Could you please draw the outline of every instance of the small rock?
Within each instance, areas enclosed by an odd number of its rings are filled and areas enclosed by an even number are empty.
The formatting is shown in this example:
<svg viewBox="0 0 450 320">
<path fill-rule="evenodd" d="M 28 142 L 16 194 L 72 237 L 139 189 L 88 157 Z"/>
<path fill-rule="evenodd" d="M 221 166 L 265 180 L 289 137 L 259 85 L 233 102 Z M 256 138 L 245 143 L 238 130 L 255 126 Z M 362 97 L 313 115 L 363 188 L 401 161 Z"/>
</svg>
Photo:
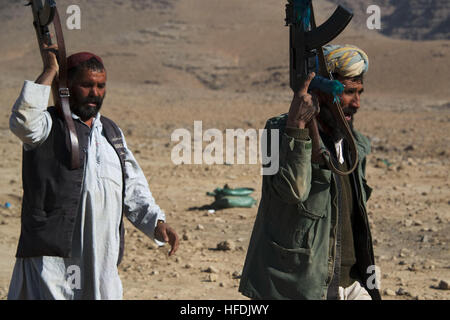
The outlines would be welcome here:
<svg viewBox="0 0 450 320">
<path fill-rule="evenodd" d="M 193 265 L 189 263 L 184 266 L 185 269 L 189 269 L 193 268 Z"/>
<path fill-rule="evenodd" d="M 449 283 L 449 282 L 445 280 L 441 280 L 439 283 L 438 288 L 444 290 L 450 290 Z"/>
<path fill-rule="evenodd" d="M 432 263 L 428 261 L 424 263 L 422 268 L 424 269 L 433 270 L 435 269 L 435 265 Z"/>
<path fill-rule="evenodd" d="M 196 228 L 196 230 L 204 230 L 204 226 L 200 224 L 198 224 Z"/>
<path fill-rule="evenodd" d="M 159 271 L 155 270 L 154 269 L 151 273 L 150 271 L 150 275 L 159 275 Z"/>
<path fill-rule="evenodd" d="M 401 287 L 397 290 L 396 294 L 399 295 L 408 295 L 408 292 L 402 287 Z"/>
<path fill-rule="evenodd" d="M 204 272 L 211 273 L 215 273 L 217 274 L 219 272 L 218 269 L 213 266 L 210 266 L 204 270 Z"/>
<path fill-rule="evenodd" d="M 147 249 L 152 250 L 159 248 L 159 246 L 154 242 L 152 241 L 147 244 Z"/>
<path fill-rule="evenodd" d="M 132 268 L 130 267 L 132 266 L 128 265 L 124 267 L 123 270 L 125 272 L 126 272 Z"/>
<path fill-rule="evenodd" d="M 217 249 L 220 250 L 224 251 L 233 250 L 235 249 L 235 245 L 232 241 L 226 240 L 227 241 L 223 241 L 217 244 Z"/>
<path fill-rule="evenodd" d="M 384 295 L 389 296 L 396 296 L 396 295 L 395 291 L 394 291 L 390 289 L 386 289 L 383 291 Z"/>
<path fill-rule="evenodd" d="M 423 235 L 422 237 L 421 235 L 420 242 L 423 242 L 424 243 L 429 241 L 429 237 L 427 235 Z"/>
<path fill-rule="evenodd" d="M 182 239 L 186 241 L 190 239 L 190 235 L 188 233 L 184 233 L 182 237 Z"/>
<path fill-rule="evenodd" d="M 413 225 L 412 224 L 413 222 L 411 220 L 407 219 L 405 220 L 404 220 L 403 224 L 405 227 L 409 227 Z"/>
<path fill-rule="evenodd" d="M 202 242 L 195 242 L 193 245 L 195 249 L 202 249 L 204 246 Z"/>
<path fill-rule="evenodd" d="M 216 274 L 209 274 L 207 278 L 207 281 L 212 282 L 217 282 L 218 279 L 218 275 Z"/>
<path fill-rule="evenodd" d="M 408 146 L 404 148 L 404 151 L 411 151 L 415 150 L 414 146 L 412 145 L 408 145 Z"/>
<path fill-rule="evenodd" d="M 408 270 L 411 271 L 417 271 L 417 268 L 415 264 L 413 263 L 412 265 L 408 266 Z"/>
<path fill-rule="evenodd" d="M 234 279 L 240 279 L 241 277 L 241 273 L 238 271 L 236 271 L 232 273 L 233 280 Z"/>
<path fill-rule="evenodd" d="M 375 165 L 376 169 L 377 168 L 387 169 L 389 167 L 386 161 L 382 159 L 377 159 Z"/>
<path fill-rule="evenodd" d="M 415 166 L 416 164 L 416 163 L 412 158 L 408 158 L 407 161 L 408 165 L 411 166 Z"/>
</svg>

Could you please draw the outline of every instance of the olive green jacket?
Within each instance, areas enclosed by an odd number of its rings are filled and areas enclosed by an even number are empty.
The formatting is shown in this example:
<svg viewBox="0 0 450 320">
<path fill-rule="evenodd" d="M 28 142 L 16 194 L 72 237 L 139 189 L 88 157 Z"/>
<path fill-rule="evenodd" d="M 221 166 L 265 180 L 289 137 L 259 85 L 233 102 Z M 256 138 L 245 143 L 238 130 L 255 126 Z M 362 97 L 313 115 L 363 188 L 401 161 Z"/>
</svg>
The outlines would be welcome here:
<svg viewBox="0 0 450 320">
<path fill-rule="evenodd" d="M 287 114 L 267 120 L 266 128 L 270 134 L 270 129 L 278 129 L 280 138 L 279 170 L 276 174 L 263 176 L 262 195 L 249 246 L 240 282 L 239 291 L 246 296 L 255 299 L 326 299 L 328 288 L 333 275 L 335 258 L 338 209 L 337 187 L 334 175 L 330 170 L 321 168 L 317 165 L 311 163 L 312 143 L 308 135 L 300 136 L 295 138 L 285 133 Z M 372 189 L 367 186 L 365 178 L 365 157 L 370 151 L 370 141 L 355 130 L 354 134 L 359 154 L 359 162 L 355 176 L 357 187 L 358 215 L 359 219 L 355 219 L 357 234 L 355 236 L 358 264 L 364 283 L 371 274 L 367 274 L 367 266 L 375 265 L 372 244 L 365 205 Z M 373 299 L 381 299 L 378 290 L 368 290 Z"/>
</svg>

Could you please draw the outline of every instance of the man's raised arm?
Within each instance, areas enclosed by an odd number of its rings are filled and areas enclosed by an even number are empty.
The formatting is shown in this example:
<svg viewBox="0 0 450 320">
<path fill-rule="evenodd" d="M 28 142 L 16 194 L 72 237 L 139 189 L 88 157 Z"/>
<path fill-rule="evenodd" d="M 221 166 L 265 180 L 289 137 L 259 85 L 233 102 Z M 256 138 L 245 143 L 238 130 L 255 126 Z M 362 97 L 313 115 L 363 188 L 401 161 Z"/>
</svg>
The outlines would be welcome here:
<svg viewBox="0 0 450 320">
<path fill-rule="evenodd" d="M 16 101 L 13 107 L 9 122 L 11 131 L 24 143 L 24 147 L 29 150 L 41 144 L 48 136 L 50 132 L 52 123 L 50 114 L 46 111 L 51 90 L 51 85 L 58 72 L 58 65 L 55 54 L 50 51 L 45 51 L 48 57 L 46 64 L 42 73 L 35 82 L 25 81 L 23 88 L 19 97 Z M 55 49 L 54 46 L 48 49 Z"/>
<path fill-rule="evenodd" d="M 270 189 L 284 202 L 293 204 L 305 201 L 309 195 L 311 184 L 311 165 L 312 143 L 306 127 L 311 120 L 318 112 L 318 103 L 316 99 L 308 93 L 308 88 L 315 74 L 311 72 L 297 94 L 295 92 L 289 111 L 284 135 L 281 138 L 281 144 L 279 150 L 279 161 L 280 165 L 279 170 L 275 175 L 268 177 Z M 266 127 L 270 131 L 270 128 Z"/>
</svg>

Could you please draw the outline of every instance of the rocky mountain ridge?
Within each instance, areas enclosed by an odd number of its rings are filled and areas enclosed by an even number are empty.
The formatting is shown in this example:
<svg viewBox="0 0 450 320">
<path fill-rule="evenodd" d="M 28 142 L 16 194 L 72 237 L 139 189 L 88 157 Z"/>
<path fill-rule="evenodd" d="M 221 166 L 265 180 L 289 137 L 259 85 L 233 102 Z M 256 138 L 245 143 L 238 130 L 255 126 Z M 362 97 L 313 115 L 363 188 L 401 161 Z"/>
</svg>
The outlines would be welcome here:
<svg viewBox="0 0 450 320">
<path fill-rule="evenodd" d="M 450 2 L 446 0 L 329 0 L 336 4 L 341 4 L 353 10 L 355 15 L 354 19 L 354 23 L 361 27 L 366 26 L 367 18 L 371 15 L 367 13 L 367 8 L 371 5 L 376 5 L 380 7 L 381 21 L 381 33 L 387 36 L 399 39 L 420 40 L 431 40 L 450 39 Z"/>
</svg>

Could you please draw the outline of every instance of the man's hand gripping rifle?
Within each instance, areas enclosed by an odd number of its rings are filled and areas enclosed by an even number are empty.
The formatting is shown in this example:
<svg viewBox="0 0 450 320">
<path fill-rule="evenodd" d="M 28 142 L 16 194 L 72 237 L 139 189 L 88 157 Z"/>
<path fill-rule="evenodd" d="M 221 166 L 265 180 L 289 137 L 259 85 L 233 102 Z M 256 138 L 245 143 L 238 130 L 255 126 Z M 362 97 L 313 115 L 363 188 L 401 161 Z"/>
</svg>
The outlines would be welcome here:
<svg viewBox="0 0 450 320">
<path fill-rule="evenodd" d="M 352 13 L 341 6 L 338 7 L 330 18 L 320 26 L 316 27 L 313 8 L 312 4 L 312 0 L 288 0 L 288 4 L 286 4 L 286 26 L 289 26 L 290 32 L 290 87 L 296 94 L 302 88 L 310 73 L 315 72 L 316 75 L 309 85 L 309 89 L 319 90 L 334 97 L 334 101 L 332 111 L 337 121 L 338 125 L 342 125 L 350 149 L 352 160 L 352 167 L 349 171 L 345 172 L 339 170 L 334 166 L 332 157 L 328 151 L 320 146 L 320 138 L 317 123 L 315 117 L 309 122 L 308 126 L 313 147 L 312 150 L 312 159 L 313 163 L 326 164 L 329 169 L 340 175 L 347 175 L 354 171 L 358 162 L 358 155 L 354 139 L 348 124 L 345 119 L 340 103 L 339 95 L 343 93 L 344 87 L 339 81 L 333 80 L 332 76 L 328 71 L 323 52 L 322 47 L 338 36 L 345 28 L 353 17 Z"/>
<path fill-rule="evenodd" d="M 33 22 L 35 29 L 41 55 L 44 65 L 48 65 L 47 56 L 44 52 L 52 43 L 49 29 L 49 25 L 53 23 L 57 40 L 57 58 L 59 66 L 58 76 L 58 80 L 53 82 L 52 87 L 53 96 L 55 105 L 63 116 L 66 124 L 69 130 L 70 138 L 71 161 L 70 165 L 71 169 L 75 169 L 80 168 L 78 140 L 70 109 L 69 100 L 70 95 L 67 83 L 67 66 L 65 45 L 63 35 L 61 24 L 55 1 L 53 0 L 44 0 L 44 4 L 41 0 L 31 0 L 26 6 L 31 6 L 33 14 Z"/>
</svg>

